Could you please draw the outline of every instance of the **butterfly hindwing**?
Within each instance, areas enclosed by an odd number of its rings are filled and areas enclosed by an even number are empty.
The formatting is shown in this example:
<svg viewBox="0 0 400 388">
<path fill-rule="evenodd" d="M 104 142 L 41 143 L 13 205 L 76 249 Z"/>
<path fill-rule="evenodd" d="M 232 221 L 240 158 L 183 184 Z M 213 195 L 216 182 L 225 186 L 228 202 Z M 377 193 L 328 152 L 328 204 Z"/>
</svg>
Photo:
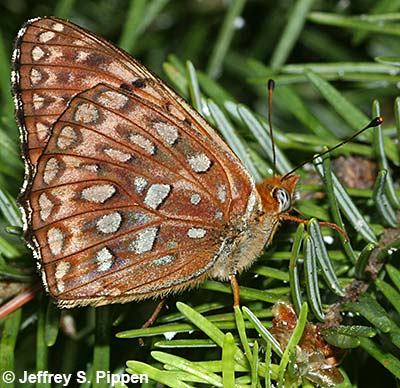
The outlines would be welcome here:
<svg viewBox="0 0 400 388">
<path fill-rule="evenodd" d="M 48 142 L 38 161 L 36 173 L 29 191 L 29 203 L 32 213 L 28 228 L 27 237 L 40 260 L 48 290 L 61 304 L 69 307 L 91 303 L 99 304 L 137 299 L 180 289 L 205 277 L 229 241 L 233 241 L 237 231 L 227 227 L 234 218 L 238 228 L 247 222 L 243 216 L 249 203 L 242 193 L 252 194 L 253 187 L 235 158 L 201 133 L 192 129 L 186 120 L 180 120 L 142 93 L 136 93 L 104 84 L 100 84 L 73 97 L 67 108 L 54 125 Z"/>
</svg>

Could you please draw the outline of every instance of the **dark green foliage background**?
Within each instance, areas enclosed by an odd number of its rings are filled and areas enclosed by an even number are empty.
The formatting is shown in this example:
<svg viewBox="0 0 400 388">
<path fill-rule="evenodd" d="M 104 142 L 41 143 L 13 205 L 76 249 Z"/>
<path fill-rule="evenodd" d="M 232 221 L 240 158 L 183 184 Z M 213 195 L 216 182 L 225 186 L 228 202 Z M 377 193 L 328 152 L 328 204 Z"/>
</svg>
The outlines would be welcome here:
<svg viewBox="0 0 400 388">
<path fill-rule="evenodd" d="M 18 130 L 13 118 L 13 108 L 9 82 L 12 45 L 19 28 L 28 18 L 52 15 L 68 19 L 106 38 L 127 50 L 153 71 L 175 87 L 188 96 L 185 74 L 180 72 L 189 59 L 200 72 L 199 78 L 202 91 L 222 107 L 223 97 L 214 91 L 212 79 L 224 90 L 229 100 L 246 104 L 255 112 L 265 117 L 267 110 L 265 84 L 270 75 L 277 81 L 274 122 L 278 129 L 277 144 L 294 166 L 308 159 L 325 145 L 331 146 L 367 123 L 346 120 L 313 87 L 304 74 L 305 64 L 332 64 L 332 70 L 314 68 L 315 72 L 335 86 L 348 100 L 368 117 L 372 117 L 371 108 L 373 100 L 378 100 L 384 116 L 390 167 L 396 181 L 399 161 L 398 143 L 393 106 L 400 82 L 399 72 L 376 68 L 345 68 L 362 62 L 373 65 L 375 57 L 396 57 L 399 66 L 400 45 L 400 1 L 310 1 L 312 12 L 299 32 L 288 32 L 287 40 L 293 37 L 293 48 L 288 50 L 281 64 L 277 58 L 277 48 L 296 2 L 288 0 L 278 2 L 257 0 L 232 2 L 239 7 L 243 5 L 238 28 L 233 31 L 227 21 L 228 7 L 226 1 L 131 1 L 115 0 L 93 1 L 0 1 L 0 188 L 15 199 L 23 179 L 23 165 L 19 158 Z M 150 354 L 152 343 L 161 337 L 145 337 L 145 347 L 140 348 L 136 339 L 116 339 L 115 333 L 140 327 L 157 303 L 150 301 L 102 308 L 96 313 L 92 307 L 60 312 L 64 319 L 67 315 L 74 318 L 77 334 L 70 336 L 60 330 L 56 343 L 48 348 L 44 345 L 40 326 L 46 321 L 51 331 L 58 327 L 59 311 L 49 305 L 47 295 L 41 294 L 12 318 L 17 325 L 11 330 L 4 319 L 0 324 L 1 333 L 18 332 L 16 346 L 2 338 L 2 366 L 14 364 L 17 373 L 42 369 L 63 373 L 90 369 L 94 356 L 106 359 L 110 351 L 109 371 L 122 370 L 127 359 L 155 363 Z M 355 387 L 396 387 L 396 381 L 392 374 L 361 349 L 356 349 L 345 359 L 343 368 Z M 7 278 L 15 268 L 26 275 L 22 280 L 36 278 L 34 259 L 20 238 L 5 231 L 8 221 L 0 217 L 1 263 L 0 278 Z M 330 13 L 340 17 L 364 14 L 392 14 L 397 32 L 363 30 L 350 26 L 326 25 L 317 12 Z M 175 301 L 182 301 L 193 306 L 211 302 L 224 306 L 222 318 L 232 321 L 231 295 L 216 291 L 214 282 L 202 288 L 189 291 L 168 300 L 169 310 L 164 310 L 162 316 L 175 313 Z M 272 247 L 263 255 L 261 263 L 286 272 L 291 245 L 290 240 L 296 227 L 289 224 L 283 227 L 275 237 Z M 352 191 L 356 203 L 374 226 L 374 230 L 379 237 L 387 226 L 371 203 L 372 190 Z M 260 151 L 253 135 L 242 126 L 237 126 L 240 137 L 252 151 L 251 155 L 261 176 L 269 175 L 267 155 Z M 331 219 L 326 200 L 310 198 L 297 206 L 307 218 Z M 289 286 L 276 280 L 256 277 L 253 270 L 240 276 L 239 283 L 263 290 Z M 188 348 L 171 352 L 192 360 L 219 359 L 220 349 Z M 367 141 L 366 146 L 358 148 L 349 145 L 338 152 L 347 155 L 356 152 L 375 159 L 373 148 Z M 298 108 L 288 103 L 283 92 L 286 85 L 299 96 L 305 107 Z M 307 183 L 311 172 L 301 171 L 303 185 L 299 188 L 312 193 L 321 189 L 320 183 Z M 322 133 L 329 133 L 326 138 L 310 130 L 304 108 L 320 123 Z M 349 232 L 354 249 L 360 251 L 366 242 L 350 227 Z M 393 320 L 399 323 L 398 312 L 379 294 L 379 300 Z M 234 35 L 216 48 L 217 39 L 224 24 Z M 244 300 L 258 311 L 269 311 L 271 304 Z M 399 356 L 399 350 L 386 338 L 383 342 L 383 349 Z M 324 303 L 334 303 L 335 297 L 321 285 Z M 167 71 L 176 70 L 179 76 L 171 80 L 165 75 L 164 64 L 168 61 Z M 337 241 L 332 247 L 333 256 L 344 257 Z M 348 280 L 352 271 L 340 262 L 335 268 L 345 268 L 342 274 Z M 45 318 L 46 311 L 55 322 L 49 324 Z M 275 61 L 275 71 L 270 71 L 271 60 Z M 398 258 L 394 258 L 392 264 L 398 267 Z M 200 333 L 189 338 L 204 338 Z M 299 65 L 296 69 L 288 65 Z"/>
</svg>

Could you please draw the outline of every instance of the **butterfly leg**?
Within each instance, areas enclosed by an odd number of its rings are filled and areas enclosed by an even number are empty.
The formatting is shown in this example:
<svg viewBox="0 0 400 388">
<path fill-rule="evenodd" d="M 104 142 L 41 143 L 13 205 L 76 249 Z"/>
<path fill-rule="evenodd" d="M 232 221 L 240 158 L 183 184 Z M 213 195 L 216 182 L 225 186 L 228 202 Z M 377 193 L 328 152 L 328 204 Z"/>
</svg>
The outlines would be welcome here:
<svg viewBox="0 0 400 388">
<path fill-rule="evenodd" d="M 231 275 L 230 280 L 233 293 L 233 301 L 234 299 L 233 307 L 239 307 L 240 305 L 240 290 L 239 285 L 237 279 L 235 275 Z"/>
<path fill-rule="evenodd" d="M 162 299 L 157 305 L 153 312 L 146 322 L 142 325 L 142 328 L 146 328 L 150 326 L 154 323 L 162 309 L 166 303 L 166 299 Z"/>
<path fill-rule="evenodd" d="M 149 327 L 154 323 L 162 309 L 165 305 L 166 303 L 166 299 L 162 299 L 157 305 L 156 307 L 149 318 L 147 320 L 142 326 L 141 328 L 143 329 Z M 139 338 L 139 344 L 140 346 L 144 346 L 144 342 L 142 338 Z"/>
<path fill-rule="evenodd" d="M 335 230 L 341 234 L 345 239 L 347 241 L 349 241 L 349 238 L 347 234 L 344 230 L 334 223 L 323 221 L 318 221 L 319 225 L 322 226 L 329 227 Z M 283 219 L 292 221 L 306 225 L 310 222 L 308 221 L 300 218 L 286 213 L 283 213 L 279 215 L 279 219 Z"/>
</svg>

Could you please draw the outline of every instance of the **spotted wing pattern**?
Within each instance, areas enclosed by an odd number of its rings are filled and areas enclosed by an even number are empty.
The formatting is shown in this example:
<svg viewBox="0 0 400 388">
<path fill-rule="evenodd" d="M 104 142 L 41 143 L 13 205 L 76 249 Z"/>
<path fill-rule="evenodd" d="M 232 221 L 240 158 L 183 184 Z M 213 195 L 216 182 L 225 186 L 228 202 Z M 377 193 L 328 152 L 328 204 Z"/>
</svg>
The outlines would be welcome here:
<svg viewBox="0 0 400 388">
<path fill-rule="evenodd" d="M 24 216 L 25 236 L 38 259 L 45 285 L 61 306 L 72 307 L 77 305 L 113 303 L 145 298 L 178 290 L 209 276 L 216 261 L 229 257 L 249 222 L 259 211 L 260 201 L 252 180 L 238 159 L 216 133 L 195 111 L 160 80 L 131 57 L 99 37 L 68 22 L 53 17 L 29 21 L 18 34 L 13 59 L 13 86 L 22 141 L 22 151 L 26 166 L 26 176 L 19 203 Z"/>
</svg>

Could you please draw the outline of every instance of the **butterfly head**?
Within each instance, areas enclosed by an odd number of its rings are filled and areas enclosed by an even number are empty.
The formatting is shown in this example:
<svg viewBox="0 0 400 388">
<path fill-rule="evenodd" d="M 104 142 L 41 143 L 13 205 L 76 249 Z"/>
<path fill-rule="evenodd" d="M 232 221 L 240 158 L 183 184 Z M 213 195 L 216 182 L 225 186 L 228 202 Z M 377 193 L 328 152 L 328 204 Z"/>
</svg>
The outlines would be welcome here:
<svg viewBox="0 0 400 388">
<path fill-rule="evenodd" d="M 293 204 L 295 195 L 295 189 L 299 176 L 294 174 L 290 175 L 269 177 L 260 183 L 257 184 L 257 190 L 261 198 L 264 212 L 270 214 L 277 214 L 289 212 Z"/>
</svg>

